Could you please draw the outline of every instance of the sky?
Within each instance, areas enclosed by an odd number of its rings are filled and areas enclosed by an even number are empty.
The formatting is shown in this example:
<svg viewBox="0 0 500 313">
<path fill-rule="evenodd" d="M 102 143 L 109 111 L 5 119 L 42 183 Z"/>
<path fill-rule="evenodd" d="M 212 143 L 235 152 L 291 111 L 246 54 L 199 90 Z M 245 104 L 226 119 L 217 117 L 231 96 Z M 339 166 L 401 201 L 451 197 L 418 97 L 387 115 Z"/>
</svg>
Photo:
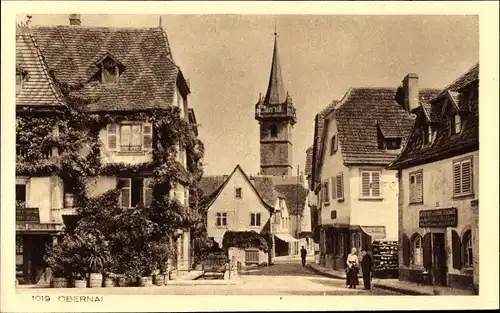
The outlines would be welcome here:
<svg viewBox="0 0 500 313">
<path fill-rule="evenodd" d="M 293 130 L 293 170 L 304 170 L 306 149 L 312 145 L 315 115 L 333 100 L 340 100 L 350 87 L 398 87 L 406 73 L 416 73 L 419 77 L 419 87 L 443 88 L 479 61 L 479 25 L 477 16 L 455 15 L 387 15 L 218 15 L 162 15 L 162 25 L 168 36 L 174 59 L 190 82 L 192 92 L 188 104 L 195 109 L 201 139 L 205 145 L 205 175 L 229 174 L 238 163 L 247 174 L 258 174 L 260 160 L 258 123 L 254 118 L 254 107 L 260 93 L 265 94 L 270 72 L 275 22 L 278 34 L 279 50 L 284 86 L 292 98 L 297 111 L 297 122 Z M 82 26 L 145 27 L 157 27 L 160 15 L 82 15 Z M 33 15 L 32 25 L 69 25 L 68 15 Z M 17 16 L 18 21 L 25 20 L 25 16 Z"/>
</svg>

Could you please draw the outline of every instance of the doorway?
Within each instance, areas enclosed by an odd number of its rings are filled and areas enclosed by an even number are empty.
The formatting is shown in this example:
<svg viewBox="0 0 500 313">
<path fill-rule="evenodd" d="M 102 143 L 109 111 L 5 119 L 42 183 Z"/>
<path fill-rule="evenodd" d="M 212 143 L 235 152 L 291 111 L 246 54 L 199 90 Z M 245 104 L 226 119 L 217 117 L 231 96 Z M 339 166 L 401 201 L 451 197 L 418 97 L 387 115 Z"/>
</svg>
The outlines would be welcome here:
<svg viewBox="0 0 500 313">
<path fill-rule="evenodd" d="M 446 275 L 447 271 L 446 266 L 445 238 L 444 233 L 434 233 L 432 239 L 433 237 L 433 254 L 432 252 L 433 257 L 432 264 L 433 262 L 432 273 L 434 285 L 441 286 L 447 286 L 446 279 Z"/>
<path fill-rule="evenodd" d="M 46 250 L 50 244 L 50 236 L 46 235 L 23 235 L 23 268 L 24 284 L 36 284 L 45 271 L 47 265 L 44 260 L 44 256 L 46 252 Z"/>
</svg>

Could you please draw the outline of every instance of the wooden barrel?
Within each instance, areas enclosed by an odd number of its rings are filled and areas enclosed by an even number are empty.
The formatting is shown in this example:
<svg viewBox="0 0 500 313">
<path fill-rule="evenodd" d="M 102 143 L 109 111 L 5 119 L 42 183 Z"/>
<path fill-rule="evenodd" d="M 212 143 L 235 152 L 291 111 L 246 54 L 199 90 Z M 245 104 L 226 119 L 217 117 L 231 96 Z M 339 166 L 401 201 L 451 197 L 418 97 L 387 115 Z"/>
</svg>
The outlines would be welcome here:
<svg viewBox="0 0 500 313">
<path fill-rule="evenodd" d="M 86 280 L 76 279 L 78 280 L 74 280 L 74 287 L 77 288 L 86 288 L 87 286 L 87 282 Z"/>
<path fill-rule="evenodd" d="M 139 281 L 139 285 L 142 287 L 151 287 L 153 285 L 152 282 L 152 277 L 150 276 L 146 276 L 148 277 L 140 277 Z"/>
<path fill-rule="evenodd" d="M 98 273 L 90 273 L 89 278 L 89 288 L 95 288 L 102 287 L 102 281 L 103 283 L 102 274 Z"/>
<path fill-rule="evenodd" d="M 54 277 L 52 280 L 52 287 L 55 288 L 66 288 L 68 287 L 68 283 L 66 278 L 64 278 Z"/>
<path fill-rule="evenodd" d="M 165 275 L 163 274 L 155 274 L 153 280 L 154 285 L 159 286 L 163 286 L 165 283 Z"/>
</svg>

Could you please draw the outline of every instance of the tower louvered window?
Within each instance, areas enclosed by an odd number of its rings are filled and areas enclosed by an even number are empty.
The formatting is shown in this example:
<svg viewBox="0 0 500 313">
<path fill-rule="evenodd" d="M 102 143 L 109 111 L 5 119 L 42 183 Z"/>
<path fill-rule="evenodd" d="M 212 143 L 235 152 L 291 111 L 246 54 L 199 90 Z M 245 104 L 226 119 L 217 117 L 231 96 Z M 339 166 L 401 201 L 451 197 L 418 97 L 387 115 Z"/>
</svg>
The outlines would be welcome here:
<svg viewBox="0 0 500 313">
<path fill-rule="evenodd" d="M 453 183 L 454 181 L 453 188 L 454 196 L 460 196 L 469 195 L 473 193 L 472 169 L 471 158 L 470 158 L 454 162 L 453 167 L 453 177 L 454 175 Z"/>
</svg>

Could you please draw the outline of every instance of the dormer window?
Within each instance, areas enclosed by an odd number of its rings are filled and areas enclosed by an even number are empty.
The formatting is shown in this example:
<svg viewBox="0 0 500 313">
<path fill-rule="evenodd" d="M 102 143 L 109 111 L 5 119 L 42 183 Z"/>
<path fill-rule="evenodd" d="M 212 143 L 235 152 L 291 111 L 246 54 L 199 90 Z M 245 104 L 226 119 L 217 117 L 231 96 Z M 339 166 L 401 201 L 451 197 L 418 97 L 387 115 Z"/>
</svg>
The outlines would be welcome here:
<svg viewBox="0 0 500 313">
<path fill-rule="evenodd" d="M 423 141 L 423 146 L 432 144 L 433 135 L 433 131 L 431 126 L 429 125 L 427 125 L 423 127 L 422 131 Z"/>
<path fill-rule="evenodd" d="M 401 138 L 387 138 L 386 140 L 385 138 L 386 144 L 386 148 L 389 150 L 395 150 L 400 149 L 401 145 Z"/>
<path fill-rule="evenodd" d="M 101 79 L 102 84 L 116 84 L 120 76 L 124 69 L 124 66 L 115 58 L 111 54 L 107 53 L 96 63 L 100 69 Z"/>
<path fill-rule="evenodd" d="M 400 136 L 398 131 L 392 127 L 386 127 L 388 126 L 383 127 L 383 125 L 377 123 L 377 143 L 378 149 L 385 150 L 395 150 L 400 149 L 401 145 L 402 138 Z"/>
<path fill-rule="evenodd" d="M 452 116 L 450 120 L 450 130 L 452 135 L 461 133 L 462 127 L 462 120 L 460 115 L 458 114 L 456 114 Z"/>
</svg>

